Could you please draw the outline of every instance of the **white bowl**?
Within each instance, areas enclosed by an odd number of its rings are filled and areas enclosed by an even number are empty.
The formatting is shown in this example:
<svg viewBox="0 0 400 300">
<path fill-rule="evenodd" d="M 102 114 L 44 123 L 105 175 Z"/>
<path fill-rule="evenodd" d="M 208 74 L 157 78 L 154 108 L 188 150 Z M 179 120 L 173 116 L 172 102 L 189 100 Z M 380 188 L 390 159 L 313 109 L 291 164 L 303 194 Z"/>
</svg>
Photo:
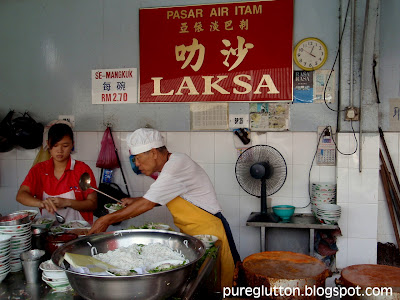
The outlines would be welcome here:
<svg viewBox="0 0 400 300">
<path fill-rule="evenodd" d="M 201 240 L 201 241 L 204 245 L 206 249 L 207 249 L 211 248 L 218 239 L 219 238 L 213 235 L 194 235 L 194 237 L 195 237 Z"/>
<path fill-rule="evenodd" d="M 6 244 L 0 244 L 0 253 L 6 252 L 9 251 L 9 250 L 11 246 L 11 242 L 10 242 Z"/>
<path fill-rule="evenodd" d="M 7 273 L 0 274 L 0 283 L 6 278 L 9 272 L 5 272 Z"/>
<path fill-rule="evenodd" d="M 68 279 L 66 275 L 62 277 L 56 277 L 48 276 L 48 272 L 43 271 L 42 275 L 42 279 L 43 278 L 48 281 L 55 282 L 68 282 Z"/>
<path fill-rule="evenodd" d="M 6 262 L 4 261 L 10 262 L 10 259 L 11 255 L 9 252 L 8 254 L 0 258 L 0 263 Z"/>
<path fill-rule="evenodd" d="M 24 210 L 20 210 L 15 213 L 28 213 L 30 220 L 31 221 L 33 221 L 36 216 L 39 212 L 38 210 L 30 209 L 22 209 Z"/>
<path fill-rule="evenodd" d="M 341 207 L 339 205 L 333 204 L 322 204 L 318 206 L 318 209 L 329 211 L 336 211 L 341 210 Z"/>
<path fill-rule="evenodd" d="M 43 228 L 48 229 L 52 226 L 55 221 L 55 219 L 43 218 L 39 218 L 33 221 L 32 226 L 34 228 Z M 42 224 L 35 223 L 38 222 L 42 222 L 45 221 L 45 223 L 40 223 Z"/>
<path fill-rule="evenodd" d="M 322 224 L 332 225 L 336 225 L 338 220 L 340 219 L 338 218 L 335 220 L 330 220 L 322 218 L 318 218 L 319 222 Z"/>
<path fill-rule="evenodd" d="M 11 241 L 12 235 L 8 234 L 0 234 L 0 244 L 7 243 L 9 243 Z"/>
<path fill-rule="evenodd" d="M 86 221 L 80 220 L 73 220 L 69 222 L 61 225 L 60 226 L 64 231 L 68 231 L 76 229 L 89 229 L 91 228 L 90 224 Z M 75 224 L 78 223 L 82 226 L 83 227 L 81 227 Z"/>
<path fill-rule="evenodd" d="M 25 227 L 27 228 L 13 229 L 2 229 L 1 232 L 4 233 L 9 234 L 14 236 L 15 235 L 20 235 L 30 233 L 31 228 L 29 227 Z"/>
<path fill-rule="evenodd" d="M 109 213 L 117 212 L 116 211 L 121 209 L 124 207 L 120 204 L 107 203 L 103 206 L 108 210 Z"/>
<path fill-rule="evenodd" d="M 42 280 L 51 287 L 51 288 L 56 289 L 66 288 L 70 286 L 69 282 L 68 280 L 64 281 L 54 281 L 46 280 L 44 276 L 42 276 Z"/>
<path fill-rule="evenodd" d="M 4 261 L 6 262 L 0 262 L 0 270 L 8 268 L 10 266 L 10 262 L 8 261 Z"/>
<path fill-rule="evenodd" d="M 142 226 L 141 228 L 146 227 L 148 228 L 146 229 L 150 229 L 165 230 L 169 230 L 170 228 L 170 226 L 166 224 L 159 223 L 155 223 L 151 222 L 152 223 L 147 223 Z"/>
<path fill-rule="evenodd" d="M 67 279 L 67 275 L 66 275 L 65 271 L 57 267 L 51 260 L 47 260 L 47 261 L 41 263 L 39 267 L 43 272 L 43 273 L 47 278 L 56 279 L 63 279 L 63 278 Z"/>
<path fill-rule="evenodd" d="M 0 275 L 2 275 L 6 273 L 10 273 L 9 272 L 11 268 L 9 264 L 8 266 L 5 267 L 0 269 Z"/>
</svg>

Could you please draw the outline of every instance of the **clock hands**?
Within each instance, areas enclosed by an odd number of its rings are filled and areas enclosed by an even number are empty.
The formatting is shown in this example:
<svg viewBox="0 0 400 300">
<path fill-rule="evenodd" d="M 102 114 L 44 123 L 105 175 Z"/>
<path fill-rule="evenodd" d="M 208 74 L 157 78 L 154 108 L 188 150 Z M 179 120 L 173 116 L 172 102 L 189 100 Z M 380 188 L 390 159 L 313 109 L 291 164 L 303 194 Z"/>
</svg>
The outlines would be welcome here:
<svg viewBox="0 0 400 300">
<path fill-rule="evenodd" d="M 298 42 L 295 47 L 293 53 L 293 57 L 294 61 L 298 67 L 304 70 L 309 71 L 315 70 L 320 68 L 325 62 L 327 58 L 328 53 L 326 45 L 320 40 L 316 38 L 308 37 L 310 38 L 305 38 Z"/>
<path fill-rule="evenodd" d="M 312 49 L 311 52 L 309 52 L 305 50 L 303 51 L 314 57 L 316 57 L 316 56 L 312 54 Z"/>
</svg>

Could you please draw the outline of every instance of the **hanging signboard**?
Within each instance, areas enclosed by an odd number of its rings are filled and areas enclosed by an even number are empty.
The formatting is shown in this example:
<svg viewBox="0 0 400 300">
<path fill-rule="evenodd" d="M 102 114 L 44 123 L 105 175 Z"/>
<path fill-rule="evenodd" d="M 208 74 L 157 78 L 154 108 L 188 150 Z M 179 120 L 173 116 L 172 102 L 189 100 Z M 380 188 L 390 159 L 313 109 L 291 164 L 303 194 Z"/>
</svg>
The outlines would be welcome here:
<svg viewBox="0 0 400 300">
<path fill-rule="evenodd" d="M 92 70 L 92 104 L 114 104 L 133 103 L 137 103 L 137 68 L 126 68 L 124 69 L 104 69 Z"/>
<path fill-rule="evenodd" d="M 220 102 L 239 102 L 292 101 L 292 43 L 293 21 L 293 0 L 277 0 L 273 1 L 259 1 L 158 8 L 145 8 L 140 10 L 140 102 L 203 102 L 207 101 Z"/>
</svg>

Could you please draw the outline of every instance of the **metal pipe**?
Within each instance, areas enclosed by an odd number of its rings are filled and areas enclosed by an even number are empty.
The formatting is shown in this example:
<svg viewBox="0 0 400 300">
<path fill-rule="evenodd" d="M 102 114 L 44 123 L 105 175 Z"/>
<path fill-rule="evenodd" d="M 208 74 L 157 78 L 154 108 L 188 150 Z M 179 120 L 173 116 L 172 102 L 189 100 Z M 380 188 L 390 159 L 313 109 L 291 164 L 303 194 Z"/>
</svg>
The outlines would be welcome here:
<svg viewBox="0 0 400 300">
<path fill-rule="evenodd" d="M 354 72 L 353 68 L 354 60 L 354 53 L 355 33 L 354 35 L 355 28 L 354 23 L 355 25 L 355 4 L 354 0 L 351 0 L 351 9 L 352 13 L 351 18 L 351 26 L 350 31 L 351 36 L 350 41 L 350 97 L 349 106 L 353 108 L 354 80 L 354 76 L 353 72 Z"/>
</svg>

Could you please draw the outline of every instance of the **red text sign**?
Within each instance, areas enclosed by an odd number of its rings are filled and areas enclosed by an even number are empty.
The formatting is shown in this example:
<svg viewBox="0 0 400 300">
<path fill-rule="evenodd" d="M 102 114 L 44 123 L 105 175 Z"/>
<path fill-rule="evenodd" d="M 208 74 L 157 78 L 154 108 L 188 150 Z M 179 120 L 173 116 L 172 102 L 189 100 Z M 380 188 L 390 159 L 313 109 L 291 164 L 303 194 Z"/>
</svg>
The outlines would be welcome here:
<svg viewBox="0 0 400 300">
<path fill-rule="evenodd" d="M 273 0 L 178 7 L 140 9 L 140 102 L 190 102 L 209 101 L 220 102 L 275 101 L 292 101 L 292 43 L 293 21 L 293 0 Z"/>
</svg>

